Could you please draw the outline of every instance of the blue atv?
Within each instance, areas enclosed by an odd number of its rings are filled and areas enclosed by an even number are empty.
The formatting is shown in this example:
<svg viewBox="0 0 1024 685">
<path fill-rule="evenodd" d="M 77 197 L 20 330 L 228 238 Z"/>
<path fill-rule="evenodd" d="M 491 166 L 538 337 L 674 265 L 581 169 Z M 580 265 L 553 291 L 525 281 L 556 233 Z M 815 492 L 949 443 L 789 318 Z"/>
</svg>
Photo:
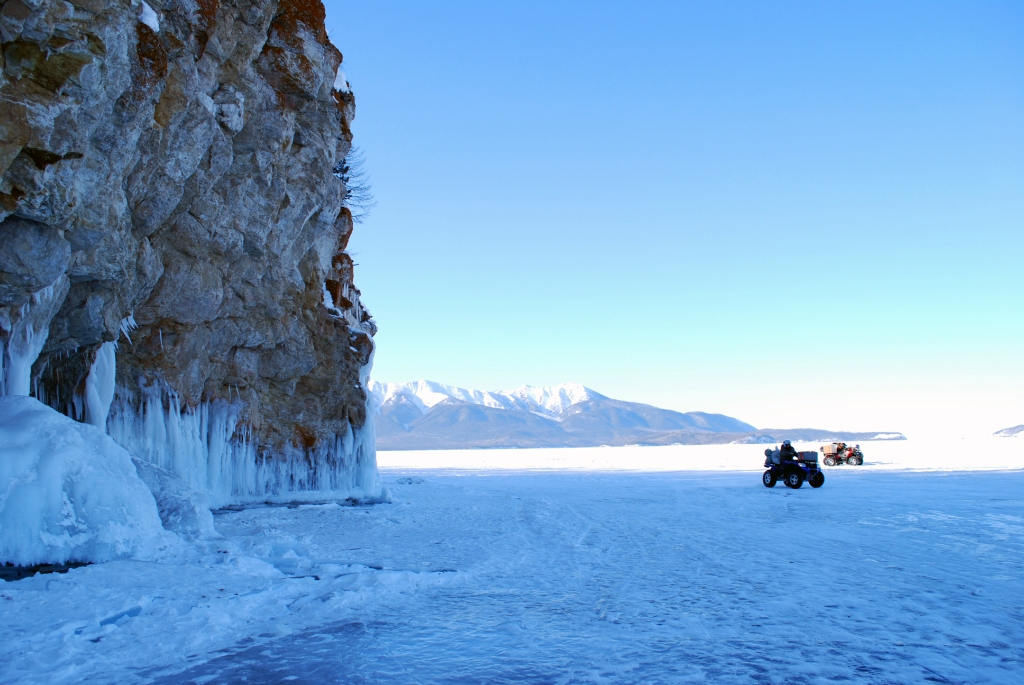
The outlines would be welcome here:
<svg viewBox="0 0 1024 685">
<path fill-rule="evenodd" d="M 813 488 L 819 488 L 824 484 L 825 476 L 817 464 L 818 452 L 797 452 L 795 458 L 782 458 L 780 450 L 768 448 L 765 452 L 766 459 L 764 465 L 768 469 L 763 473 L 762 482 L 766 487 L 771 488 L 780 480 L 787 486 L 794 489 L 799 489 L 806 480 Z"/>
</svg>

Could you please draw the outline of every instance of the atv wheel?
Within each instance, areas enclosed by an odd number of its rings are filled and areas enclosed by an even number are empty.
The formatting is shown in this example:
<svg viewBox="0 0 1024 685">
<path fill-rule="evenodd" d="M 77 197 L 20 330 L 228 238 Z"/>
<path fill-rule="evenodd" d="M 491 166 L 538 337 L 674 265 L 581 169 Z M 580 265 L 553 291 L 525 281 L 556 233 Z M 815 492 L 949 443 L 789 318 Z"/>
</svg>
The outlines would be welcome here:
<svg viewBox="0 0 1024 685">
<path fill-rule="evenodd" d="M 808 482 L 812 488 L 820 488 L 824 483 L 825 479 L 824 475 L 821 471 L 817 471 L 808 476 Z"/>
<path fill-rule="evenodd" d="M 836 465 L 836 461 L 834 457 L 828 456 L 824 458 L 824 464 L 827 466 L 834 466 Z"/>
<path fill-rule="evenodd" d="M 784 481 L 787 486 L 793 489 L 799 489 L 803 483 L 804 478 L 802 472 L 794 469 L 784 476 Z"/>
<path fill-rule="evenodd" d="M 847 460 L 849 464 L 857 466 L 862 465 L 862 458 L 856 456 L 852 456 Z"/>
<path fill-rule="evenodd" d="M 766 470 L 763 475 L 762 481 L 765 487 L 771 488 L 775 486 L 777 480 L 774 474 L 771 470 Z"/>
</svg>

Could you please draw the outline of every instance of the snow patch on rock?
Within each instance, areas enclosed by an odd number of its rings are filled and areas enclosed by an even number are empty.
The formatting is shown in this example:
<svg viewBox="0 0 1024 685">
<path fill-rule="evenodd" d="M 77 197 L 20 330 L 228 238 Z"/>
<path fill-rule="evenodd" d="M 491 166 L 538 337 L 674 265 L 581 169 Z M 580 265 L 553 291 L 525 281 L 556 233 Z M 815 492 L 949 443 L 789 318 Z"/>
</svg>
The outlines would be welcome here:
<svg viewBox="0 0 1024 685">
<path fill-rule="evenodd" d="M 160 30 L 159 21 L 159 17 L 149 4 L 143 0 L 142 1 L 138 20 L 147 26 L 158 34 Z"/>
<path fill-rule="evenodd" d="M 347 81 L 345 72 L 339 67 L 337 71 L 333 86 L 334 89 L 340 92 L 348 92 L 350 89 Z"/>
</svg>

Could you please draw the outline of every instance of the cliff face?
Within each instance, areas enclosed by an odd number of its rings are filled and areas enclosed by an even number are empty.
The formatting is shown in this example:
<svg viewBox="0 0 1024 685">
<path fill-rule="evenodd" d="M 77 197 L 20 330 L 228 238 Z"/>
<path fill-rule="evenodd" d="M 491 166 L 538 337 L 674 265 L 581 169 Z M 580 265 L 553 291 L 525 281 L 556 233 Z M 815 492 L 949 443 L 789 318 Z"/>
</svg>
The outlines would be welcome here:
<svg viewBox="0 0 1024 685">
<path fill-rule="evenodd" d="M 6 393 L 34 395 L 74 418 L 84 418 L 88 380 L 103 343 L 118 340 L 114 409 L 123 437 L 156 461 L 165 460 L 150 425 L 156 413 L 194 415 L 205 407 L 229 407 L 229 439 L 246 442 L 246 459 L 303 460 L 316 471 L 317 461 L 353 458 L 353 437 L 367 422 L 364 376 L 373 348 L 374 324 L 360 304 L 346 247 L 353 226 L 342 181 L 331 172 L 350 150 L 354 100 L 339 69 L 343 57 L 327 38 L 321 1 L 311 0 L 5 0 L 0 11 L 3 57 L 0 90 L 0 329 Z M 322 487 L 315 475 L 307 482 L 245 487 Z M 372 431 L 361 447 L 372 454 Z M 208 426 L 200 437 L 211 450 Z"/>
</svg>

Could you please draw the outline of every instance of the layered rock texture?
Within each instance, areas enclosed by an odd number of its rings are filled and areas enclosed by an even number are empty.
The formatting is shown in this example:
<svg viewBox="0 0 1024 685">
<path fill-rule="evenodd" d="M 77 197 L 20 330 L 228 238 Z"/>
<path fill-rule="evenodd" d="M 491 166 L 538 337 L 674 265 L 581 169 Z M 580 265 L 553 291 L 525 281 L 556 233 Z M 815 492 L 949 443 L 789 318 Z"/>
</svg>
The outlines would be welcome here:
<svg viewBox="0 0 1024 685">
<path fill-rule="evenodd" d="M 342 180 L 332 172 L 350 151 L 355 102 L 341 71 L 342 54 L 327 39 L 323 4 L 318 0 L 4 0 L 0 14 L 3 60 L 0 76 L 0 323 L 5 393 L 32 394 L 65 413 L 84 420 L 86 386 L 101 344 L 118 340 L 114 409 L 142 452 L 170 454 L 153 427 L 154 412 L 163 411 L 165 423 L 227 406 L 229 441 L 245 445 L 246 459 L 270 460 L 283 483 L 235 482 L 230 489 L 328 488 L 317 469 L 338 468 L 338 459 L 372 459 L 372 434 L 356 439 L 368 422 L 365 374 L 372 354 L 375 325 L 360 303 L 346 246 L 353 227 Z M 302 477 L 283 462 L 306 461 Z M 196 428 L 211 451 L 210 426 Z"/>
</svg>

